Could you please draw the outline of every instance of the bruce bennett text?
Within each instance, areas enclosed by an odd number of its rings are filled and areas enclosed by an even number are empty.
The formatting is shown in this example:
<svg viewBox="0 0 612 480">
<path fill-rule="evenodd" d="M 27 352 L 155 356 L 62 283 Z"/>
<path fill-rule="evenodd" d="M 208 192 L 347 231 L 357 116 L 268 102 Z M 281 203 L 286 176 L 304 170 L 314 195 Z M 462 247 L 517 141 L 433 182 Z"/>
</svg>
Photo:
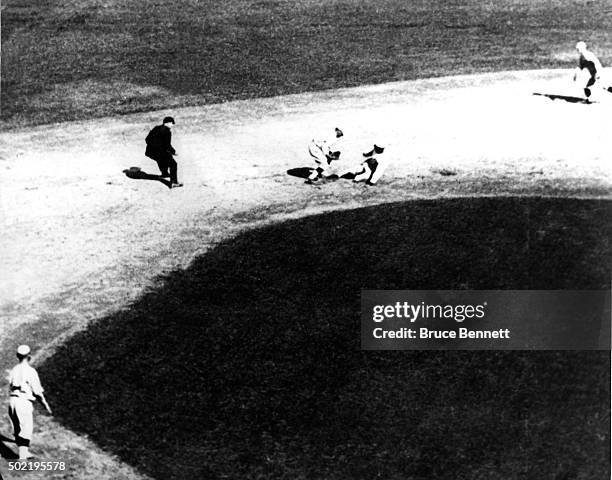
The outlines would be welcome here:
<svg viewBox="0 0 612 480">
<path fill-rule="evenodd" d="M 436 330 L 423 327 L 419 328 L 403 328 L 392 330 L 387 330 L 379 327 L 373 329 L 373 337 L 376 339 L 424 339 L 422 340 L 435 339 L 510 339 L 510 329 L 482 330 L 471 330 L 467 328 L 460 328 L 457 330 Z"/>
</svg>

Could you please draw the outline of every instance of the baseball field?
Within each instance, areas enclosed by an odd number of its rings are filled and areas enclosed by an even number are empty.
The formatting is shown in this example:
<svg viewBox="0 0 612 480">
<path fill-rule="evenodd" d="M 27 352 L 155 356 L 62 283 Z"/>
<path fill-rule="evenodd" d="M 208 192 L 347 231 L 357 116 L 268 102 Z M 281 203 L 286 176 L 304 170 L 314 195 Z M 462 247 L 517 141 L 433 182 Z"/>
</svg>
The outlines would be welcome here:
<svg viewBox="0 0 612 480">
<path fill-rule="evenodd" d="M 490 479 L 598 479 L 610 477 L 610 351 L 470 352 L 360 352 L 360 293 L 362 289 L 468 290 L 491 289 L 604 289 L 610 286 L 612 142 L 609 138 L 612 95 L 602 92 L 590 106 L 578 101 L 583 89 L 571 81 L 577 39 L 586 41 L 605 66 L 612 65 L 612 3 L 562 0 L 438 1 L 347 0 L 245 1 L 6 0 L 2 7 L 2 114 L 0 121 L 0 212 L 3 254 L 0 259 L 0 366 L 7 371 L 13 364 L 16 345 L 29 344 L 55 415 L 37 412 L 32 450 L 38 460 L 64 461 L 66 470 L 20 473 L 7 471 L 16 451 L 8 416 L 0 422 L 0 475 L 9 478 L 97 479 Z M 391 164 L 379 184 L 371 188 L 342 179 L 307 186 L 299 174 L 312 165 L 306 148 L 314 133 L 339 126 L 346 132 L 342 160 L 350 163 L 375 142 L 384 144 Z M 159 179 L 156 164 L 144 156 L 144 136 L 167 114 L 177 119 L 172 133 L 183 189 L 170 189 Z"/>
</svg>

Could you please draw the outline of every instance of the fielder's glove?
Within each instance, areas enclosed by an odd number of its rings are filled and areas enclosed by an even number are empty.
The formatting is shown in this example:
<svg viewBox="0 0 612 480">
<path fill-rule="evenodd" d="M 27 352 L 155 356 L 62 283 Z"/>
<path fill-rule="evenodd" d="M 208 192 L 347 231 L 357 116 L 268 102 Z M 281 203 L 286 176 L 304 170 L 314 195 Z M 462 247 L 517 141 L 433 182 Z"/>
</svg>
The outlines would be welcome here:
<svg viewBox="0 0 612 480">
<path fill-rule="evenodd" d="M 335 152 L 330 152 L 327 156 L 328 160 L 338 160 L 340 156 L 341 152 L 339 151 L 333 151 Z"/>
</svg>

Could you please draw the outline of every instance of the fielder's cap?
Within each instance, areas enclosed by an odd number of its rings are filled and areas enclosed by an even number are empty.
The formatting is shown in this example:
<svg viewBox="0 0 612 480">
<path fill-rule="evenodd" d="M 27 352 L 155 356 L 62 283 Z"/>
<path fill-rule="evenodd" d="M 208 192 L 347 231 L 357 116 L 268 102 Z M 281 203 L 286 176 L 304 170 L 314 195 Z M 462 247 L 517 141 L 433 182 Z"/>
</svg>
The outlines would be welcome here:
<svg viewBox="0 0 612 480">
<path fill-rule="evenodd" d="M 376 154 L 380 154 L 384 152 L 384 147 L 379 146 L 375 144 L 374 145 L 374 151 Z"/>
<path fill-rule="evenodd" d="M 586 43 L 583 41 L 579 41 L 578 43 L 577 41 L 576 48 L 578 50 L 582 50 L 586 49 Z"/>
<path fill-rule="evenodd" d="M 335 130 L 337 137 L 340 137 L 344 135 L 341 129 L 340 129 L 336 127 Z"/>
<path fill-rule="evenodd" d="M 174 121 L 173 117 L 168 116 L 164 118 L 163 121 L 164 124 L 169 123 L 175 124 L 175 119 Z"/>
<path fill-rule="evenodd" d="M 31 350 L 29 346 L 27 345 L 20 345 L 17 349 L 17 354 L 21 356 L 26 356 L 30 354 Z"/>
</svg>

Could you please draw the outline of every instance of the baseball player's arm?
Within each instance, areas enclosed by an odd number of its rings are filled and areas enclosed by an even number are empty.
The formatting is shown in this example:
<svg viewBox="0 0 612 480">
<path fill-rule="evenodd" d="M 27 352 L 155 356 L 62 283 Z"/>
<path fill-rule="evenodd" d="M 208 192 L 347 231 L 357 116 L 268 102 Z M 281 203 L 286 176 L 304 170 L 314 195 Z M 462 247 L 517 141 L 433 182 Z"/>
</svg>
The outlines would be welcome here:
<svg viewBox="0 0 612 480">
<path fill-rule="evenodd" d="M 594 56 L 594 63 L 596 70 L 596 77 L 600 77 L 603 70 L 603 67 L 601 63 L 598 58 Z"/>
<path fill-rule="evenodd" d="M 328 158 L 330 157 L 331 151 L 329 143 L 327 141 L 323 141 L 321 145 L 321 149 L 325 156 Z"/>
<path fill-rule="evenodd" d="M 38 374 L 36 370 L 31 370 L 32 373 L 30 377 L 29 382 L 33 394 L 40 402 L 51 415 L 52 411 L 44 395 L 44 390 L 41 384 Z"/>
<path fill-rule="evenodd" d="M 173 155 L 177 154 L 175 150 L 172 146 L 171 141 L 172 135 L 169 129 L 166 129 L 163 136 L 163 141 L 164 149 L 169 153 Z"/>
<path fill-rule="evenodd" d="M 45 408 L 49 414 L 52 414 L 52 411 L 43 393 L 38 394 L 40 395 L 36 395 L 36 397 Z"/>
</svg>

